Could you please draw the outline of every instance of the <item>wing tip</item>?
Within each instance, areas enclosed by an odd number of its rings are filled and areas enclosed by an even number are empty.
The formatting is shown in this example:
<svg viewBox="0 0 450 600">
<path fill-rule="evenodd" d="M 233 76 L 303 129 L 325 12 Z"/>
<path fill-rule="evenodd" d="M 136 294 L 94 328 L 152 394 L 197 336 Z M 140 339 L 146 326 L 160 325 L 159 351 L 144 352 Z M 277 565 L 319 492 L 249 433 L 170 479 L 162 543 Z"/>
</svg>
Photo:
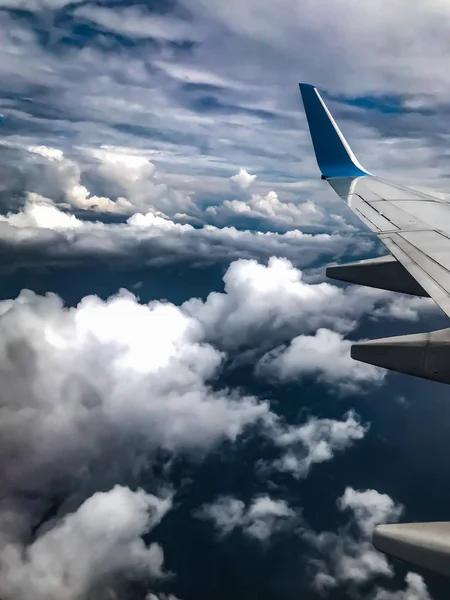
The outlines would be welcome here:
<svg viewBox="0 0 450 600">
<path fill-rule="evenodd" d="M 370 175 L 361 165 L 355 156 L 325 104 L 315 85 L 301 81 L 299 85 L 302 98 L 319 169 L 325 179 L 337 177 L 354 177 Z"/>
<path fill-rule="evenodd" d="M 312 84 L 304 82 L 300 82 L 298 85 L 302 96 L 303 102 L 305 103 L 307 96 L 306 96 L 309 90 L 310 91 L 318 93 L 316 86 Z"/>
</svg>

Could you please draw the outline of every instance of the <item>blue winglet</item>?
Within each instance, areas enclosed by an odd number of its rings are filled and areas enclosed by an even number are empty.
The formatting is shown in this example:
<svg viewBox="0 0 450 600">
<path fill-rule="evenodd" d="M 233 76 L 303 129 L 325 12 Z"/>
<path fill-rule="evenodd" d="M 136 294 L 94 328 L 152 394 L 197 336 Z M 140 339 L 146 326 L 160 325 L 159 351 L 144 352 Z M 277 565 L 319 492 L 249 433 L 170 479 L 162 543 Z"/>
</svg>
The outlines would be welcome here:
<svg viewBox="0 0 450 600">
<path fill-rule="evenodd" d="M 370 175 L 359 163 L 338 127 L 316 88 L 310 84 L 300 83 L 299 85 L 318 165 L 324 179 L 339 177 L 356 177 Z"/>
</svg>

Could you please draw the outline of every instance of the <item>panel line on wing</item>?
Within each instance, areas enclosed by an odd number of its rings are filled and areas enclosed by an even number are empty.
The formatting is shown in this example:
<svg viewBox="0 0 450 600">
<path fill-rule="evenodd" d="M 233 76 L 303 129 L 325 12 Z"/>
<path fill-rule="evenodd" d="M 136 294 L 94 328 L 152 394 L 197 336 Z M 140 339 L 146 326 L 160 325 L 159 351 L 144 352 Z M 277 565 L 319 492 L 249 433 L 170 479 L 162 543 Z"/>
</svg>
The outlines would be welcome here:
<svg viewBox="0 0 450 600">
<path fill-rule="evenodd" d="M 377 202 L 386 202 L 383 200 L 371 202 L 367 201 L 359 194 L 357 194 L 361 199 L 364 202 L 374 210 L 381 216 L 386 220 L 392 224 L 397 230 L 399 228 L 398 227 L 387 215 L 382 212 L 375 206 L 373 205 Z"/>
<path fill-rule="evenodd" d="M 395 228 L 397 229 L 374 232 L 381 240 L 382 236 L 394 233 L 398 233 L 399 234 L 403 233 L 430 232 L 434 232 L 435 230 L 428 228 L 417 229 L 413 228 Z"/>
<path fill-rule="evenodd" d="M 356 208 L 354 208 L 354 211 L 357 216 L 365 223 L 369 224 L 369 227 L 372 226 L 371 228 L 376 229 L 378 229 L 380 233 L 384 233 L 384 231 L 382 232 L 379 228 L 369 217 L 365 215 Z"/>
<path fill-rule="evenodd" d="M 387 219 L 376 210 L 365 200 L 358 194 L 350 194 L 347 199 L 347 203 L 350 207 L 369 227 L 372 231 L 379 232 L 390 231 L 394 225 L 392 222 Z"/>
</svg>

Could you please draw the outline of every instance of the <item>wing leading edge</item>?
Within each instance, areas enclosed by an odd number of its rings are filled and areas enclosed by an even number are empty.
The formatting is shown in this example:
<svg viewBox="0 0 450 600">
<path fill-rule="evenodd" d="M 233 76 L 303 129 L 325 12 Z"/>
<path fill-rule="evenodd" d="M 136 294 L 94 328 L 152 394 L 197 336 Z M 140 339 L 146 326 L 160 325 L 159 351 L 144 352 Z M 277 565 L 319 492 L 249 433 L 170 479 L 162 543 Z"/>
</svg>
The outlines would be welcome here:
<svg viewBox="0 0 450 600">
<path fill-rule="evenodd" d="M 326 275 L 339 280 L 421 296 L 430 296 L 445 313 L 450 317 L 450 204 L 435 197 L 390 182 L 370 174 L 360 165 L 319 94 L 314 86 L 299 84 L 317 161 L 323 177 L 351 209 L 380 239 L 392 255 L 371 260 L 329 267 Z M 352 345 L 351 356 L 357 360 L 431 380 L 450 383 L 450 328 L 443 330 L 374 340 Z M 373 542 L 376 548 L 394 557 L 445 575 L 450 576 L 450 523 L 395 524 L 378 526 L 373 533 Z"/>
</svg>

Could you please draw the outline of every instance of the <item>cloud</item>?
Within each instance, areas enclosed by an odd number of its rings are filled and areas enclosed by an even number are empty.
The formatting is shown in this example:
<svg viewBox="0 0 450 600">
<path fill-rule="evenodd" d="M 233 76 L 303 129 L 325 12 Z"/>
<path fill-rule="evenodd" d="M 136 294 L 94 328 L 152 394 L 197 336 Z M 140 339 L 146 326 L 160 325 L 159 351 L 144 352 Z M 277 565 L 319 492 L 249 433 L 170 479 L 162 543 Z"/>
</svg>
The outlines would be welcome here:
<svg viewBox="0 0 450 600">
<path fill-rule="evenodd" d="M 156 462 L 162 450 L 167 458 L 181 454 L 200 456 L 224 440 L 235 441 L 249 426 L 255 426 L 288 456 L 298 456 L 297 475 L 305 476 L 313 464 L 323 462 L 363 437 L 365 430 L 352 412 L 344 422 L 312 419 L 300 428 L 286 424 L 270 410 L 268 403 L 254 397 L 211 387 L 226 355 L 208 343 L 203 323 L 178 306 L 156 301 L 143 305 L 125 290 L 105 302 L 96 297 L 85 297 L 77 307 L 67 309 L 53 293 L 43 297 L 24 290 L 17 299 L 0 302 L 0 384 L 2 388 L 0 432 L 0 473 L 5 497 L 0 512 L 0 562 L 8 574 L 2 581 L 4 597 L 28 599 L 32 588 L 39 597 L 60 598 L 64 578 L 70 578 L 65 598 L 79 598 L 94 584 L 105 586 L 118 572 L 143 573 L 150 563 L 155 574 L 162 569 L 162 553 L 154 544 L 147 548 L 139 538 L 170 508 L 170 501 L 119 486 L 104 494 L 99 492 L 122 482 L 137 482 Z M 246 508 L 227 500 L 223 527 L 231 527 L 233 517 L 246 534 L 263 541 L 294 515 L 283 501 L 260 496 Z M 65 547 L 53 561 L 57 548 Z M 51 562 L 46 578 L 41 574 Z"/>
<path fill-rule="evenodd" d="M 0 431 L 0 472 L 5 500 L 0 509 L 0 553 L 11 566 L 5 594 L 27 596 L 26 582 L 35 580 L 48 553 L 71 531 L 82 565 L 93 563 L 89 551 L 103 546 L 104 520 L 97 529 L 93 528 L 82 552 L 76 538 L 91 510 L 105 510 L 105 520 L 111 513 L 107 507 L 123 495 L 131 502 L 139 500 L 158 515 L 168 502 L 113 485 L 137 485 L 161 457 L 201 456 L 225 440 L 233 442 L 251 426 L 281 450 L 283 464 L 297 458 L 295 476 L 305 476 L 313 465 L 328 460 L 364 435 L 366 429 L 351 412 L 343 422 L 311 418 L 304 426 L 290 426 L 273 412 L 266 401 L 212 385 L 227 357 L 223 349 L 212 346 L 206 323 L 191 312 L 192 300 L 180 306 L 158 301 L 142 304 L 126 290 L 104 301 L 95 296 L 85 297 L 75 308 L 64 307 L 61 299 L 52 293 L 42 297 L 25 290 L 14 300 L 0 301 L 0 385 L 2 389 Z M 262 540 L 292 514 L 282 502 L 261 497 L 242 512 L 241 525 L 247 534 Z M 71 556 L 69 547 L 55 563 L 56 574 L 51 583 L 43 582 L 43 597 L 58 591 L 60 576 Z M 104 563 L 122 569 L 124 536 L 120 533 Z M 71 215 L 60 229 L 76 234 Z M 75 578 L 80 585 L 90 586 L 89 573 Z M 217 326 L 223 316 L 217 312 Z M 97 495 L 112 488 L 116 491 Z M 148 552 L 136 541 L 143 553 Z M 132 530 L 142 532 L 138 525 Z"/>
<path fill-rule="evenodd" d="M 223 69 L 230 68 L 230 58 L 246 46 L 248 69 L 243 76 L 253 82 L 261 77 L 265 63 L 270 60 L 272 66 L 278 70 L 274 72 L 266 68 L 266 83 L 268 87 L 279 81 L 279 70 L 285 74 L 292 74 L 298 56 L 302 55 L 306 48 L 313 52 L 316 60 L 303 65 L 303 80 L 315 82 L 319 79 L 328 85 L 340 86 L 354 93 L 368 92 L 369 88 L 392 92 L 430 89 L 435 90 L 432 84 L 431 74 L 426 72 L 426 65 L 434 64 L 434 76 L 440 72 L 444 77 L 441 51 L 445 53 L 444 29 L 435 21 L 447 13 L 448 7 L 439 0 L 434 0 L 426 6 L 417 6 L 408 14 L 406 30 L 398 31 L 398 24 L 405 21 L 405 14 L 409 4 L 403 0 L 394 5 L 385 3 L 381 12 L 377 3 L 369 3 L 368 12 L 363 10 L 355 0 L 346 0 L 340 4 L 339 10 L 329 10 L 324 16 L 322 4 L 308 1 L 300 7 L 291 5 L 287 0 L 277 3 L 273 0 L 266 0 L 262 3 L 252 0 L 243 5 L 236 0 L 231 3 L 229 11 L 224 9 L 219 0 L 183 0 L 183 4 L 195 14 L 207 13 L 217 26 L 234 34 L 235 48 L 222 48 L 220 65 Z M 350 16 L 357 25 L 358 55 L 351 51 L 355 39 L 351 39 L 349 22 Z M 415 65 L 409 73 L 401 73 L 405 65 Z M 400 47 L 406 50 L 401 57 L 394 51 Z M 334 28 L 332 37 L 326 35 L 332 23 Z M 449 78 L 445 78 L 438 87 L 443 89 Z M 259 46 L 263 55 L 258 58 L 255 51 Z M 347 62 L 344 68 L 341 60 L 345 55 Z M 432 38 L 435 42 L 434 46 L 428 47 Z M 430 30 L 432 24 L 434 37 Z"/>
<path fill-rule="evenodd" d="M 79 162 L 65 157 L 62 150 L 46 146 L 28 146 L 30 157 L 25 159 L 21 166 L 25 174 L 28 193 L 33 193 L 35 198 L 39 195 L 58 204 L 69 204 L 73 209 L 92 210 L 123 215 L 131 215 L 138 212 L 166 213 L 171 216 L 178 212 L 199 212 L 189 197 L 155 180 L 156 172 L 155 166 L 144 156 L 125 149 L 106 146 L 85 151 Z M 81 182 L 85 176 L 95 183 L 109 196 L 99 196 L 93 193 Z"/>
<path fill-rule="evenodd" d="M 271 465 L 278 470 L 291 473 L 295 478 L 302 478 L 307 476 L 312 466 L 332 459 L 336 452 L 340 452 L 352 446 L 354 442 L 363 438 L 368 430 L 368 426 L 361 423 L 355 412 L 351 411 L 344 415 L 344 420 L 320 419 L 312 416 L 306 423 L 299 426 L 287 426 L 279 429 L 273 437 L 275 444 L 281 448 L 285 449 L 285 454 Z"/>
<path fill-rule="evenodd" d="M 179 19 L 167 14 L 161 15 L 150 13 L 139 6 L 129 6 L 111 10 L 106 7 L 95 5 L 84 5 L 75 10 L 75 16 L 94 23 L 104 29 L 136 39 L 149 38 L 170 42 L 201 41 L 200 29 L 195 24 L 187 20 Z"/>
<path fill-rule="evenodd" d="M 15 451 L 15 462 L 4 462 L 4 480 L 14 488 L 29 467 L 28 460 L 32 456 L 32 468 L 42 470 L 42 483 L 54 473 L 45 473 L 53 461 L 55 471 L 62 469 L 65 478 L 78 471 L 67 463 L 74 460 L 80 465 L 99 453 L 100 457 L 111 451 L 106 444 L 103 451 L 98 436 L 108 430 L 119 445 L 128 440 L 130 452 L 142 443 L 147 451 L 159 447 L 171 450 L 206 448 L 225 438 L 235 439 L 245 426 L 268 416 L 268 406 L 250 397 L 235 398 L 222 391 L 213 392 L 206 383 L 216 375 L 223 357 L 219 351 L 204 342 L 201 324 L 173 304 L 156 302 L 141 305 L 131 293 L 124 291 L 106 301 L 93 297 L 85 297 L 76 308 L 66 309 L 57 296 L 50 294 L 43 297 L 24 290 L 17 299 L 0 303 L 2 340 L 0 346 L 4 359 L 0 377 L 3 381 L 5 415 L 1 426 L 4 448 L 15 447 L 17 442 L 7 433 L 16 427 L 15 440 L 27 440 L 26 444 Z M 56 446 L 59 459 L 53 460 Z"/>
<path fill-rule="evenodd" d="M 374 595 L 372 596 L 373 600 L 432 600 L 423 578 L 417 574 L 409 572 L 405 577 L 406 587 L 404 590 L 394 591 L 390 591 L 379 588 L 377 588 Z"/>
<path fill-rule="evenodd" d="M 338 506 L 341 511 L 350 510 L 355 521 L 362 534 L 367 537 L 371 535 L 376 525 L 390 521 L 396 521 L 401 515 L 403 510 L 401 506 L 396 504 L 388 495 L 379 493 L 374 490 L 357 491 L 350 487 L 346 487 L 344 494 L 338 501 Z"/>
<path fill-rule="evenodd" d="M 402 513 L 403 507 L 397 504 L 386 494 L 381 494 L 374 490 L 358 491 L 348 486 L 337 502 L 338 509 L 343 512 L 350 511 L 349 521 L 336 532 L 323 532 L 318 534 L 308 529 L 304 533 L 305 539 L 317 553 L 318 557 L 310 560 L 314 571 L 314 586 L 323 591 L 340 586 L 354 585 L 358 586 L 372 581 L 378 576 L 392 577 L 394 573 L 385 556 L 374 549 L 371 543 L 371 535 L 374 528 L 378 524 L 397 521 Z M 407 589 L 413 590 L 418 581 L 417 576 L 410 574 L 407 578 Z M 390 599 L 391 592 L 386 592 L 379 589 L 374 597 Z M 393 593 L 392 598 L 403 598 L 403 592 Z M 423 590 L 423 582 L 416 587 Z"/>
<path fill-rule="evenodd" d="M 108 492 L 97 492 L 89 498 L 74 512 L 66 515 L 58 522 L 39 535 L 28 546 L 15 542 L 3 544 L 0 550 L 0 594 L 7 600 L 27 600 L 32 597 L 38 600 L 75 600 L 88 597 L 96 587 L 107 584 L 115 577 L 121 576 L 126 578 L 163 577 L 163 552 L 159 545 L 154 543 L 147 546 L 141 536 L 148 533 L 163 517 L 170 508 L 170 500 L 162 500 L 141 490 L 135 491 L 117 485 Z"/>
<path fill-rule="evenodd" d="M 184 305 L 184 310 L 202 323 L 209 339 L 227 348 L 237 348 L 261 338 L 263 331 L 270 342 L 314 331 L 319 327 L 332 327 L 341 333 L 353 330 L 359 318 L 366 313 L 377 319 L 382 318 L 409 319 L 437 309 L 430 299 L 406 297 L 381 290 L 354 286 L 343 288 L 326 283 L 309 283 L 302 271 L 291 262 L 299 259 L 311 262 L 323 254 L 351 251 L 352 238 L 324 234 L 310 235 L 296 230 L 281 234 L 255 232 L 209 226 L 195 229 L 192 225 L 178 223 L 153 213 L 138 213 L 128 218 L 126 223 L 107 224 L 99 221 L 84 221 L 42 199 L 33 197 L 21 211 L 0 217 L 0 243 L 11 267 L 53 264 L 70 264 L 86 261 L 160 265 L 182 259 L 201 263 L 228 262 L 240 256 L 255 256 L 268 262 L 263 264 L 252 258 L 237 259 L 224 274 L 225 293 L 212 292 L 206 300 L 192 299 Z M 312 338 L 298 338 L 277 360 L 286 362 L 284 378 L 288 376 L 288 355 L 308 344 L 316 349 L 317 369 L 324 371 L 325 356 L 317 345 L 324 335 L 329 335 L 346 366 L 344 373 L 369 380 L 372 370 L 350 371 L 355 365 L 343 358 L 348 342 L 331 333 L 319 332 Z M 312 371 L 314 365 L 305 365 L 304 372 Z M 336 379 L 337 374 L 328 370 L 328 377 Z"/>
<path fill-rule="evenodd" d="M 269 191 L 266 195 L 252 194 L 249 200 L 225 200 L 221 205 L 208 207 L 206 213 L 222 219 L 243 216 L 255 219 L 262 219 L 266 220 L 274 225 L 282 225 L 291 227 L 311 225 L 330 226 L 330 218 L 325 214 L 323 210 L 310 200 L 302 203 L 295 204 L 291 202 L 284 202 L 279 199 L 278 194 L 274 191 Z M 348 228 L 344 223 L 343 229 Z"/>
<path fill-rule="evenodd" d="M 31 228 L 57 230 L 80 228 L 83 226 L 83 222 L 77 218 L 72 214 L 64 212 L 55 207 L 53 203 L 45 201 L 46 200 L 34 193 L 30 193 L 28 201 L 20 212 L 16 213 L 11 213 L 6 217 L 0 214 L 0 222 L 7 223 L 17 228 Z"/>
<path fill-rule="evenodd" d="M 73 533 L 80 564 L 94 565 L 95 553 L 111 543 L 111 555 L 98 557 L 107 563 L 123 565 L 123 554 L 129 555 L 128 561 L 145 556 L 143 546 L 133 541 L 147 522 L 142 507 L 130 541 L 113 523 L 105 529 L 109 517 L 117 520 L 109 506 L 119 504 L 117 519 L 124 502 L 143 507 L 161 512 L 159 500 L 118 488 L 112 495 L 95 496 L 96 492 L 124 483 L 137 485 L 162 456 L 167 460 L 176 455 L 200 456 L 224 440 L 234 441 L 250 425 L 270 426 L 276 417 L 270 412 L 268 404 L 253 397 L 210 387 L 209 382 L 216 377 L 223 359 L 223 354 L 205 342 L 202 325 L 172 304 L 157 302 L 142 306 L 130 292 L 124 291 L 106 301 L 87 296 L 76 308 L 66 308 L 56 295 L 42 297 L 24 290 L 16 300 L 0 302 L 0 383 L 2 390 L 0 409 L 0 478 L 2 482 L 3 500 L 0 509 L 0 561 L 11 560 L 11 597 L 18 593 L 22 572 L 33 579 L 39 576 L 39 569 L 45 569 L 47 552 L 54 551 L 58 541 Z M 55 561 L 56 576 L 64 572 L 64 562 L 72 557 L 59 548 L 62 563 Z M 78 544 L 75 528 L 89 527 L 91 537 L 82 535 Z M 90 525 L 91 508 L 97 514 L 105 512 L 104 520 L 96 516 L 98 526 Z M 35 528 L 43 532 L 33 541 Z M 126 510 L 124 527 L 131 521 Z M 14 553 L 11 547 L 23 548 Z"/>
<path fill-rule="evenodd" d="M 354 286 L 342 288 L 326 283 L 310 284 L 305 281 L 302 272 L 287 259 L 271 257 L 266 265 L 250 260 L 240 260 L 232 263 L 224 276 L 225 293 L 212 292 L 206 300 L 192 299 L 184 304 L 185 309 L 202 323 L 210 340 L 224 348 L 231 349 L 243 348 L 250 343 L 254 345 L 257 339 L 261 346 L 268 340 L 271 349 L 278 343 L 305 333 L 315 332 L 319 328 L 332 328 L 339 333 L 347 333 L 356 327 L 357 321 L 362 315 L 372 313 L 376 306 L 390 302 L 394 295 L 390 292 Z M 334 354 L 337 360 L 342 360 L 349 376 L 375 381 L 381 377 L 378 371 L 350 365 L 343 356 L 345 341 L 333 334 L 320 333 L 314 338 L 305 338 L 294 343 L 291 350 L 287 350 L 286 362 L 291 353 L 307 345 L 315 349 L 315 363 L 299 370 L 298 374 L 310 372 L 314 369 L 325 375 L 325 361 L 331 358 L 318 349 L 319 342 L 327 335 L 334 343 Z M 413 298 L 413 306 L 428 309 L 429 303 L 419 304 Z M 398 310 L 396 317 L 401 318 L 405 313 Z M 330 366 L 326 375 L 332 378 L 332 371 Z"/>
<path fill-rule="evenodd" d="M 236 529 L 240 529 L 246 535 L 262 542 L 266 541 L 276 532 L 292 524 L 296 518 L 296 512 L 283 500 L 275 500 L 267 496 L 256 497 L 246 506 L 241 500 L 228 496 L 221 496 L 214 503 L 205 505 L 195 514 L 198 518 L 212 521 L 220 536 L 226 536 Z"/>
<path fill-rule="evenodd" d="M 8 267 L 53 264 L 70 264 L 87 261 L 96 264 L 105 262 L 160 265 L 173 262 L 193 262 L 197 264 L 214 264 L 220 262 L 229 262 L 244 257 L 268 260 L 272 255 L 285 256 L 306 266 L 321 256 L 334 257 L 367 251 L 373 246 L 372 242 L 349 236 L 322 234 L 313 235 L 296 230 L 283 234 L 255 232 L 232 227 L 220 228 L 209 225 L 197 228 L 187 224 L 180 224 L 155 212 L 133 214 L 126 223 L 105 224 L 99 221 L 92 222 L 84 221 L 60 210 L 44 198 L 32 196 L 21 211 L 0 216 L 0 244 L 3 254 L 8 256 Z"/>
<path fill-rule="evenodd" d="M 23 0 L 1 0 L 0 5 L 1 8 L 18 9 L 25 10 L 33 12 L 37 12 L 50 9 L 58 9 L 62 8 L 66 5 L 76 3 L 82 0 L 32 0 L 31 2 Z"/>
<path fill-rule="evenodd" d="M 342 288 L 326 283 L 308 283 L 304 275 L 289 259 L 312 260 L 342 243 L 347 252 L 349 239 L 322 234 L 313 235 L 292 231 L 285 234 L 261 233 L 209 226 L 195 229 L 192 225 L 178 223 L 152 213 L 132 215 L 125 223 L 108 224 L 84 221 L 58 209 L 51 203 L 38 199 L 27 203 L 21 212 L 0 216 L 0 245 L 4 256 L 8 257 L 6 269 L 84 264 L 87 260 L 92 265 L 146 265 L 159 266 L 179 261 L 206 264 L 232 261 L 236 258 L 254 256 L 267 261 L 266 265 L 249 258 L 235 260 L 224 275 L 225 293 L 212 292 L 205 300 L 194 298 L 183 304 L 183 311 L 201 323 L 207 340 L 223 350 L 242 351 L 251 346 L 259 349 L 260 356 L 254 356 L 257 373 L 287 379 L 316 374 L 325 382 L 335 384 L 340 390 L 354 391 L 366 384 L 383 381 L 382 371 L 351 361 L 348 356 L 350 342 L 342 337 L 357 327 L 359 318 L 366 314 L 375 318 L 402 319 L 437 309 L 429 299 L 402 298 L 400 302 L 395 294 L 381 290 L 352 286 Z M 274 254 L 284 255 L 288 258 L 276 258 Z M 396 309 L 390 309 L 390 303 L 396 303 Z"/>
<path fill-rule="evenodd" d="M 151 212 L 159 216 L 198 223 L 208 222 L 220 225 L 227 225 L 243 218 L 254 222 L 264 220 L 270 229 L 315 226 L 327 231 L 342 230 L 351 230 L 343 218 L 335 214 L 335 210 L 325 211 L 312 201 L 300 202 L 287 202 L 280 200 L 276 191 L 265 191 L 265 186 L 261 182 L 261 193 L 254 193 L 245 198 L 245 192 L 256 176 L 249 175 L 244 169 L 230 179 L 233 188 L 240 192 L 240 199 L 225 199 L 215 189 L 206 209 L 200 200 L 196 200 L 192 189 L 193 181 L 181 183 L 174 180 L 175 189 L 164 182 L 173 180 L 173 176 L 158 172 L 145 150 L 104 145 L 96 148 L 80 148 L 73 150 L 71 157 L 65 154 L 62 149 L 42 145 L 27 145 L 25 149 L 16 148 L 20 155 L 11 160 L 12 146 L 1 146 L 4 161 L 8 166 L 8 155 L 13 164 L 6 167 L 9 174 L 14 166 L 21 175 L 16 179 L 9 175 L 4 181 L 4 203 L 17 186 L 21 186 L 20 192 L 24 201 L 42 198 L 60 207 L 77 211 L 87 211 L 127 216 L 134 214 Z M 280 185 L 283 197 L 290 197 L 293 193 L 288 187 Z"/>
<path fill-rule="evenodd" d="M 338 11 L 328 11 L 324 18 L 321 3 L 305 2 L 299 19 L 297 8 L 287 1 L 248 2 L 244 8 L 233 2 L 231 17 L 216 1 L 186 0 L 164 16 L 149 7 L 84 6 L 77 9 L 57 0 L 33 5 L 33 11 L 53 4 L 61 31 L 59 44 L 44 44 L 30 20 L 13 18 L 6 10 L 0 19 L 2 79 L 6 83 L 1 109 L 6 118 L 2 126 L 12 142 L 27 139 L 31 144 L 74 146 L 73 140 L 87 148 L 106 144 L 150 152 L 161 170 L 177 177 L 194 192 L 204 189 L 227 189 L 230 175 L 244 166 L 284 199 L 275 183 L 290 184 L 318 177 L 296 84 L 299 77 L 299 56 L 311 51 L 317 59 L 301 63 L 301 77 L 333 93 L 332 107 L 344 131 L 368 160 L 368 166 L 423 185 L 445 184 L 445 154 L 438 136 L 442 129 L 442 116 L 435 115 L 437 109 L 444 113 L 449 83 L 446 64 L 447 38 L 442 11 L 447 9 L 440 0 L 411 8 L 406 0 L 380 10 L 369 4 L 370 20 L 355 0 L 345 0 Z M 292 188 L 288 200 L 296 204 L 311 200 L 317 205 L 331 202 L 332 190 L 325 192 L 326 184 L 317 180 L 313 194 Z M 394 97 L 395 115 L 386 110 L 386 94 Z M 42 22 L 40 29 L 45 34 L 53 31 L 54 23 Z M 235 66 L 243 55 L 246 59 L 245 67 L 236 72 Z M 349 25 L 351 21 L 358 23 L 357 42 Z M 420 114 L 424 99 L 430 115 Z M 356 42 L 360 52 L 352 52 Z M 109 198 L 107 193 L 92 194 Z M 19 6 L 11 1 L 6 6 Z"/>
<path fill-rule="evenodd" d="M 428 312 L 433 313 L 437 313 L 439 310 L 434 302 L 430 299 L 426 299 L 419 297 L 411 297 L 399 295 L 392 298 L 392 301 L 388 304 L 382 307 L 377 308 L 373 313 L 373 318 L 399 318 L 408 321 L 418 321 L 422 315 Z"/>
<path fill-rule="evenodd" d="M 65 308 L 59 298 L 52 294 L 43 297 L 24 290 L 16 300 L 0 302 L 0 352 L 3 358 L 0 380 L 4 393 L 2 397 L 4 415 L 0 427 L 4 457 L 15 456 L 0 463 L 4 485 L 14 495 L 25 479 L 45 492 L 58 482 L 62 485 L 92 476 L 92 471 L 107 457 L 118 454 L 111 477 L 118 476 L 135 455 L 150 456 L 155 449 L 162 448 L 168 451 L 202 451 L 225 439 L 233 440 L 250 424 L 261 423 L 282 448 L 301 442 L 307 451 L 306 466 L 331 458 L 333 451 L 345 448 L 352 439 L 361 439 L 365 430 L 350 412 L 343 423 L 314 419 L 302 429 L 281 429 L 266 403 L 249 396 L 238 397 L 225 391 L 213 390 L 208 384 L 218 373 L 226 355 L 208 342 L 209 334 L 202 320 L 192 314 L 190 300 L 180 307 L 157 301 L 141 305 L 130 292 L 122 291 L 105 302 L 94 296 L 84 298 L 76 308 Z M 222 315 L 218 312 L 216 324 L 220 323 Z M 84 472 L 89 463 L 91 472 Z M 123 447 L 128 448 L 122 459 Z M 234 303 L 232 296 L 225 301 Z"/>
<path fill-rule="evenodd" d="M 387 372 L 377 368 L 354 360 L 350 356 L 351 341 L 344 339 L 343 334 L 327 329 L 321 328 L 313 335 L 301 335 L 296 337 L 286 346 L 279 346 L 262 357 L 256 367 L 257 374 L 274 377 L 282 381 L 288 381 L 307 375 L 315 376 L 321 381 L 343 392 L 363 391 L 365 384 L 372 384 L 381 383 Z"/>
<path fill-rule="evenodd" d="M 233 188 L 233 185 L 239 189 L 244 190 L 248 189 L 254 181 L 256 179 L 256 175 L 252 175 L 248 173 L 245 169 L 240 169 L 238 173 L 229 178 Z"/>
</svg>

